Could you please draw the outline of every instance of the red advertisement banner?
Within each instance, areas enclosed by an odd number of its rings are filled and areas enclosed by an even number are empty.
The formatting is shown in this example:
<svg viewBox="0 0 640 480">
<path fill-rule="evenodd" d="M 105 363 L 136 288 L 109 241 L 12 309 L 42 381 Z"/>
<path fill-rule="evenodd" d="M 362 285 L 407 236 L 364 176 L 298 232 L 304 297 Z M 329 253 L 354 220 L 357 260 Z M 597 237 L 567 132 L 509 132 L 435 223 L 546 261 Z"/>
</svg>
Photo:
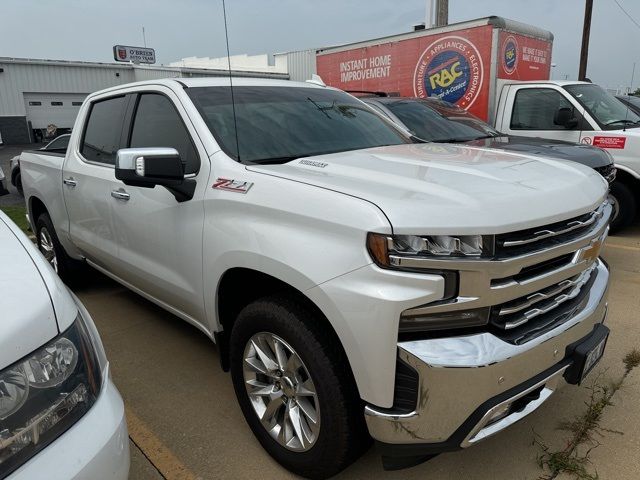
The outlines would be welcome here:
<svg viewBox="0 0 640 480">
<path fill-rule="evenodd" d="M 487 119 L 492 31 L 492 26 L 481 26 L 452 32 L 424 36 L 337 52 L 318 55 L 316 59 L 317 71 L 326 84 L 345 90 L 380 91 L 407 96 L 429 97 L 436 96 L 466 109 L 483 119 Z"/>
<path fill-rule="evenodd" d="M 498 45 L 498 61 L 499 65 L 498 74 L 498 78 L 514 80 L 548 80 L 550 76 L 552 43 L 546 41 L 525 36 L 505 31 L 500 31 Z"/>
</svg>

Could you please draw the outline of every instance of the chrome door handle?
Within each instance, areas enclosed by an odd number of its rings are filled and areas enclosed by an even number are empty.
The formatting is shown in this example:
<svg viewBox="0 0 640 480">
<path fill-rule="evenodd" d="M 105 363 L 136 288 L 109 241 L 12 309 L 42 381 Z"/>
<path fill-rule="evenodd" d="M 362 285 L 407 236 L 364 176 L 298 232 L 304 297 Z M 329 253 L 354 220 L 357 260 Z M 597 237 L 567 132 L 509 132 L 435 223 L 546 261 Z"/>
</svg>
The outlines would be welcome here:
<svg viewBox="0 0 640 480">
<path fill-rule="evenodd" d="M 72 178 L 74 177 L 68 177 L 70 178 L 65 178 L 63 181 L 64 184 L 71 187 L 75 187 L 77 185 L 77 181 Z"/>
<path fill-rule="evenodd" d="M 130 195 L 125 191 L 122 189 L 118 189 L 120 190 L 115 190 L 111 191 L 111 196 L 116 199 L 120 200 L 127 201 L 130 199 Z"/>
</svg>

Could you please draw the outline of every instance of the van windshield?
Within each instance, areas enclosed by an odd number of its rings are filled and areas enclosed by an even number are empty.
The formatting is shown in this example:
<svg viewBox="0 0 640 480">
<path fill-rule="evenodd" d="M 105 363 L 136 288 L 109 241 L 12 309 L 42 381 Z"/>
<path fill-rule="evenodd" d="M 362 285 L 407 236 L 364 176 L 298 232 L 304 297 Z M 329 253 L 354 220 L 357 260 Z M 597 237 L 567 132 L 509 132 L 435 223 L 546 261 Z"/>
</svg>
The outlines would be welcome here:
<svg viewBox="0 0 640 480">
<path fill-rule="evenodd" d="M 283 163 L 297 158 L 381 146 L 412 143 L 410 138 L 353 97 L 343 92 L 331 89 L 298 87 L 242 86 L 233 88 L 237 121 L 234 122 L 230 87 L 191 87 L 186 90 L 222 149 L 230 156 L 240 161 L 252 163 Z M 235 128 L 237 123 L 237 143 Z"/>
<path fill-rule="evenodd" d="M 640 117 L 612 95 L 599 86 L 592 84 L 573 84 L 564 87 L 586 110 L 598 123 L 603 130 L 615 130 L 625 128 L 636 128 L 640 127 Z"/>
</svg>

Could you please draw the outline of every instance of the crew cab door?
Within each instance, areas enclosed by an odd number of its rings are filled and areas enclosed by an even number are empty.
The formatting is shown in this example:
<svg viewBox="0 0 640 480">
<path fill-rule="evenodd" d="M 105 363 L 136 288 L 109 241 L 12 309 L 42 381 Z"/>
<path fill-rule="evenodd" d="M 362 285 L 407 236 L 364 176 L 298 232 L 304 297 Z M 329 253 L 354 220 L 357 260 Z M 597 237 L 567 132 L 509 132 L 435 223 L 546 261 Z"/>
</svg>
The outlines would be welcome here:
<svg viewBox="0 0 640 480">
<path fill-rule="evenodd" d="M 499 131 L 512 135 L 547 138 L 578 143 L 580 139 L 582 130 L 589 130 L 590 126 L 584 117 L 584 109 L 563 90 L 556 85 L 514 85 L 504 86 L 508 90 L 504 99 L 501 103 L 502 112 L 498 112 L 496 127 Z"/>
<path fill-rule="evenodd" d="M 79 118 L 83 118 L 81 140 L 69 145 L 63 169 L 63 194 L 69 220 L 69 234 L 72 241 L 87 259 L 101 267 L 110 271 L 114 265 L 118 255 L 113 219 L 110 193 L 116 186 L 114 168 L 117 150 L 122 147 L 122 132 L 126 110 L 131 98 L 125 94 L 110 97 L 100 98 L 83 107 Z"/>
<path fill-rule="evenodd" d="M 208 183 L 209 165 L 206 153 L 189 118 L 177 97 L 169 88 L 159 86 L 137 91 L 131 104 L 130 123 L 127 130 L 126 147 L 169 147 L 177 149 L 186 165 L 185 174 L 196 179 L 197 184 L 194 198 L 179 203 L 172 193 L 161 185 L 150 188 L 126 185 L 117 179 L 110 202 L 113 213 L 118 249 L 118 262 L 114 273 L 142 293 L 162 302 L 177 314 L 194 323 L 201 324 L 204 320 L 202 241 L 204 220 L 203 196 Z"/>
</svg>

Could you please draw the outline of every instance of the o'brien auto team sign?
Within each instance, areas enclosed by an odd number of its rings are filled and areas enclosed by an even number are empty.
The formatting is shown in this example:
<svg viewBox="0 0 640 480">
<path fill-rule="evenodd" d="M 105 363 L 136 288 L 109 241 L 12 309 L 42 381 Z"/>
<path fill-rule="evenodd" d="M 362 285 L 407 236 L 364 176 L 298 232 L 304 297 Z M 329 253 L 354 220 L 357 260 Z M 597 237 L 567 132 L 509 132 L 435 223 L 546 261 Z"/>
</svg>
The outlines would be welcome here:
<svg viewBox="0 0 640 480">
<path fill-rule="evenodd" d="M 119 45 L 113 46 L 114 60 L 121 62 L 127 62 L 151 64 L 156 63 L 155 52 L 152 48 Z"/>
</svg>

